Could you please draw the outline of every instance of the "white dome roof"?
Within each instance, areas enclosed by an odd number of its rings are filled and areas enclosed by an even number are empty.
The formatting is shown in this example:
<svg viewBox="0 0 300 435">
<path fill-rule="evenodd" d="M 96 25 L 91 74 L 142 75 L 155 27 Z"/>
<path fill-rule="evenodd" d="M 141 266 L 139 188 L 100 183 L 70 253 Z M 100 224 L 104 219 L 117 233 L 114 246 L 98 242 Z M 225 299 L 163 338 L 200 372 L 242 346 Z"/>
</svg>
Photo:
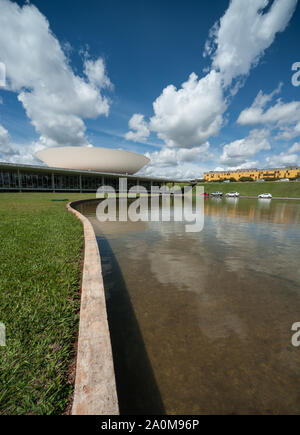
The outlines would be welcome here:
<svg viewBox="0 0 300 435">
<path fill-rule="evenodd" d="M 137 172 L 151 161 L 143 155 L 121 150 L 93 147 L 56 147 L 42 150 L 35 153 L 36 156 L 50 167 L 71 169 L 80 170 L 89 170 L 99 172 L 127 174 L 131 175 Z"/>
</svg>

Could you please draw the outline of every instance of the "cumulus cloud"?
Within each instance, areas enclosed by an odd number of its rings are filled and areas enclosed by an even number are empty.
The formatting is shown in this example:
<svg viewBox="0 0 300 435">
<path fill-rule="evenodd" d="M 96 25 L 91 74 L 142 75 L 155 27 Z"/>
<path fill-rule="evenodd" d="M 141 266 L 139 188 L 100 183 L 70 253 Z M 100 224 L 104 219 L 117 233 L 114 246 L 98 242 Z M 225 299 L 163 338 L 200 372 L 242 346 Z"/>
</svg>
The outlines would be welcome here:
<svg viewBox="0 0 300 435">
<path fill-rule="evenodd" d="M 105 72 L 105 67 L 102 59 L 93 60 L 86 58 L 83 65 L 85 76 L 75 75 L 59 42 L 50 30 L 48 21 L 33 4 L 26 4 L 22 7 L 8 0 L 0 0 L 0 43 L 1 61 L 6 64 L 7 84 L 7 89 L 18 93 L 18 100 L 22 103 L 27 115 L 40 135 L 39 144 L 43 146 L 76 145 L 89 145 L 88 139 L 85 134 L 86 129 L 83 118 L 95 118 L 101 115 L 109 115 L 109 100 L 102 94 L 102 90 L 111 86 L 110 81 Z"/>
<path fill-rule="evenodd" d="M 211 153 L 209 153 L 210 145 L 208 141 L 200 146 L 192 149 L 186 149 L 182 148 L 177 151 L 177 154 L 179 161 L 186 162 L 196 162 L 202 160 L 207 160 L 213 157 Z"/>
<path fill-rule="evenodd" d="M 177 156 L 177 151 L 173 149 L 165 148 L 161 149 L 163 150 L 152 152 L 154 153 L 148 153 L 144 154 L 150 159 L 150 163 L 147 168 L 147 171 L 149 171 L 149 166 L 156 167 L 160 167 L 176 166 L 179 164 Z"/>
<path fill-rule="evenodd" d="M 200 160 L 206 159 L 210 157 L 209 151 L 210 145 L 207 141 L 206 143 L 201 146 L 192 149 L 188 149 L 180 148 L 182 149 L 167 148 L 163 148 L 162 150 L 151 153 L 146 153 L 146 155 L 151 161 L 150 165 L 162 167 L 166 166 L 173 165 L 177 166 L 184 162 L 196 162 Z"/>
<path fill-rule="evenodd" d="M 294 143 L 286 152 L 282 152 L 278 155 L 267 156 L 266 160 L 267 166 L 272 167 L 276 167 L 295 166 L 300 164 L 300 154 L 296 154 L 300 152 L 300 143 Z"/>
<path fill-rule="evenodd" d="M 265 9 L 269 4 L 269 0 L 231 0 L 229 7 L 219 23 L 215 24 L 211 32 L 210 37 L 206 44 L 204 54 L 212 56 L 213 60 L 212 67 L 221 72 L 223 77 L 225 86 L 230 85 L 233 79 L 248 74 L 252 66 L 255 66 L 263 55 L 265 51 L 274 41 L 275 37 L 278 32 L 283 32 L 288 24 L 295 10 L 297 4 L 297 0 L 275 0 L 267 13 Z"/>
<path fill-rule="evenodd" d="M 298 0 L 275 0 L 272 4 L 267 0 L 232 0 L 223 17 L 211 29 L 208 40 L 205 45 L 204 55 L 211 57 L 212 63 L 206 75 L 200 79 L 194 72 L 178 89 L 173 85 L 167 86 L 153 104 L 154 115 L 144 127 L 157 134 L 164 142 L 166 147 L 179 149 L 186 148 L 194 149 L 200 146 L 214 136 L 218 135 L 224 123 L 224 115 L 229 105 L 229 101 L 238 90 L 242 82 L 263 55 L 265 51 L 273 42 L 278 32 L 284 31 L 294 12 Z M 257 153 L 252 133 L 248 138 L 229 144 L 224 150 L 222 158 L 227 164 L 236 164 L 247 165 L 246 159 Z M 259 139 L 258 149 L 270 149 L 267 139 Z M 128 132 L 125 138 L 133 138 Z M 241 150 L 239 155 L 235 148 Z"/>
<path fill-rule="evenodd" d="M 130 120 L 129 123 L 129 127 L 134 131 L 129 131 L 125 136 L 126 140 L 131 140 L 135 142 L 145 142 L 148 137 L 149 137 L 150 133 L 150 131 L 145 120 L 144 119 L 144 115 L 140 114 L 134 114 Z"/>
<path fill-rule="evenodd" d="M 151 131 L 157 133 L 158 137 L 163 140 L 168 147 L 183 148 L 190 148 L 197 147 L 204 143 L 212 136 L 216 136 L 219 132 L 223 124 L 223 115 L 226 110 L 227 106 L 223 93 L 220 74 L 213 70 L 208 74 L 199 80 L 196 74 L 192 73 L 187 81 L 178 89 L 173 85 L 167 86 L 153 104 L 154 115 L 147 124 L 142 115 L 134 115 L 129 122 L 129 126 L 132 130 L 125 135 L 126 139 L 130 139 L 140 141 L 148 137 Z M 142 124 L 140 129 L 137 121 L 142 120 Z M 133 119 L 136 125 L 132 125 Z"/>
<path fill-rule="evenodd" d="M 289 153 L 291 154 L 294 153 L 300 153 L 300 143 L 296 143 L 289 149 Z"/>
<path fill-rule="evenodd" d="M 269 125 L 269 128 L 273 128 L 279 129 L 277 137 L 278 139 L 282 138 L 288 140 L 300 136 L 300 101 L 293 101 L 285 104 L 281 99 L 278 99 L 274 105 L 267 108 L 267 104 L 270 103 L 275 95 L 280 91 L 281 87 L 269 94 L 264 94 L 261 90 L 258 94 L 251 106 L 243 110 L 239 116 L 237 122 L 241 125 L 252 125 L 265 124 Z"/>
<path fill-rule="evenodd" d="M 266 104 L 270 99 L 270 95 L 274 95 L 274 93 L 270 94 L 263 94 L 261 90 L 253 102 L 251 107 L 244 109 L 239 116 L 237 121 L 240 125 L 244 125 L 267 124 L 267 123 L 274 124 L 282 125 L 295 122 L 300 121 L 300 101 L 293 101 L 289 103 L 284 103 L 279 99 L 274 106 L 271 107 L 266 110 L 264 110 Z"/>
<path fill-rule="evenodd" d="M 300 120 L 298 123 L 292 126 L 281 126 L 278 134 L 276 137 L 276 139 L 290 140 L 296 138 L 300 136 Z"/>
<path fill-rule="evenodd" d="M 223 114 L 227 107 L 223 97 L 223 93 L 221 85 L 220 75 L 212 70 L 208 75 L 199 80 L 196 74 L 192 73 L 187 82 L 183 83 L 180 89 L 177 90 L 173 85 L 168 86 L 153 104 L 154 114 L 150 121 L 150 128 L 157 133 L 159 138 L 163 139 L 168 147 L 176 147 L 191 148 L 196 147 L 206 142 L 210 136 L 217 136 L 223 123 Z"/>
<path fill-rule="evenodd" d="M 141 174 L 144 176 L 154 177 L 161 178 L 174 178 L 177 180 L 186 180 L 197 179 L 202 178 L 203 174 L 205 168 L 198 165 L 193 165 L 184 163 L 180 165 L 164 166 L 152 166 L 146 167 Z"/>
<path fill-rule="evenodd" d="M 276 155 L 270 156 L 266 158 L 266 162 L 268 167 L 282 167 L 289 166 L 298 165 L 300 161 L 299 156 L 296 154 L 287 154 L 282 152 L 278 155 Z"/>
<path fill-rule="evenodd" d="M 251 158 L 261 151 L 266 150 L 270 150 L 271 148 L 268 138 L 269 134 L 269 130 L 263 129 L 261 130 L 252 130 L 248 137 L 238 140 L 232 142 L 228 144 L 224 145 L 222 154 L 220 159 L 220 163 L 225 165 L 230 168 L 237 167 L 243 168 L 252 167 L 257 162 L 249 161 L 249 158 Z"/>
<path fill-rule="evenodd" d="M 102 58 L 100 58 L 94 61 L 89 59 L 85 60 L 84 66 L 84 70 L 85 74 L 88 78 L 90 83 L 96 86 L 100 89 L 105 88 L 112 88 L 112 84 L 109 78 L 106 74 L 105 64 Z"/>
<path fill-rule="evenodd" d="M 16 144 L 12 142 L 8 132 L 1 124 L 0 126 L 0 152 L 1 158 L 7 162 L 15 163 L 16 162 L 27 164 L 37 163 L 38 161 L 33 155 L 35 151 L 37 151 L 41 147 L 35 142 L 29 144 L 25 147 L 21 144 Z"/>
<path fill-rule="evenodd" d="M 237 165 L 238 166 L 227 166 L 226 168 L 218 167 L 214 170 L 217 171 L 219 171 L 224 172 L 222 171 L 230 170 L 232 171 L 237 170 L 248 169 L 257 168 L 259 164 L 259 161 L 257 160 L 253 161 L 246 161 L 245 163 Z"/>
<path fill-rule="evenodd" d="M 8 132 L 4 127 L 0 125 L 0 152 L 6 152 L 9 146 L 9 137 Z"/>
<path fill-rule="evenodd" d="M 200 146 L 192 149 L 185 149 L 183 148 L 179 149 L 166 147 L 158 151 L 144 154 L 150 159 L 150 164 L 140 172 L 146 175 L 163 177 L 168 175 L 177 177 L 181 179 L 200 178 L 201 176 L 201 169 L 198 165 L 212 158 L 212 154 L 210 152 L 210 144 L 207 142 Z"/>
</svg>

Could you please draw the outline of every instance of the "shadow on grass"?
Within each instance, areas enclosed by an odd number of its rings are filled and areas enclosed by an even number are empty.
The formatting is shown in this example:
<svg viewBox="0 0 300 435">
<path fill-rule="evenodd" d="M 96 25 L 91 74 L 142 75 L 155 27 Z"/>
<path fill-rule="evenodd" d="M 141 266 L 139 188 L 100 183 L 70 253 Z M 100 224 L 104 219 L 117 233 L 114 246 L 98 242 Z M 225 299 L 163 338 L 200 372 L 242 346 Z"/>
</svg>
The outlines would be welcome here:
<svg viewBox="0 0 300 435">
<path fill-rule="evenodd" d="M 119 403 L 120 413 L 128 415 L 152 414 L 163 415 L 165 412 L 161 397 L 147 353 L 140 329 L 135 314 L 120 268 L 107 239 L 101 237 L 97 237 L 97 241 L 100 248 L 108 316 L 114 362 Z"/>
</svg>

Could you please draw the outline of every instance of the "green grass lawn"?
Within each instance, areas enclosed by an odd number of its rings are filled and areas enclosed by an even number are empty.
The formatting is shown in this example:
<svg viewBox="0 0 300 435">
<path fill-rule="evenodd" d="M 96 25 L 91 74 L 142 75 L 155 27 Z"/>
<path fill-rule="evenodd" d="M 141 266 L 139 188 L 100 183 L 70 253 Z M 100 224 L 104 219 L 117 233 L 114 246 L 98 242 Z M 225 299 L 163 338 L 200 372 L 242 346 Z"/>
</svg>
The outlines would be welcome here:
<svg viewBox="0 0 300 435">
<path fill-rule="evenodd" d="M 287 197 L 300 198 L 300 182 L 282 182 L 278 183 L 274 182 L 265 182 L 261 183 L 249 182 L 235 182 L 231 183 L 211 183 L 199 184 L 199 186 L 204 186 L 205 192 L 210 193 L 218 191 L 225 193 L 236 191 L 240 193 L 240 195 L 251 196 L 256 196 L 262 193 L 270 193 L 276 197 Z"/>
<path fill-rule="evenodd" d="M 71 201 L 84 198 L 94 198 L 95 194 L 45 193 L 0 193 L 0 321 L 6 325 L 6 347 L 0 347 L 0 414 L 56 414 L 63 413 L 70 399 L 73 387 L 68 378 L 69 367 L 74 358 L 75 346 L 79 318 L 81 265 L 83 242 L 83 230 L 81 222 L 65 209 L 66 202 L 51 202 L 57 198 L 67 198 Z"/>
</svg>

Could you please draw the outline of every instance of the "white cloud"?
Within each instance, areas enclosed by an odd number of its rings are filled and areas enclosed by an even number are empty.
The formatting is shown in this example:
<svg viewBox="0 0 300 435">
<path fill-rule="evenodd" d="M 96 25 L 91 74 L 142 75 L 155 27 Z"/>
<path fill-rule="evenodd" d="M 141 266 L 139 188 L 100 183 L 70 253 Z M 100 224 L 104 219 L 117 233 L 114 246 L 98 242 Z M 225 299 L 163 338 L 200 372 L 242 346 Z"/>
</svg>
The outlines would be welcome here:
<svg viewBox="0 0 300 435">
<path fill-rule="evenodd" d="M 159 151 L 156 151 L 152 153 L 146 153 L 146 156 L 151 160 L 150 165 L 155 166 L 163 167 L 171 165 L 178 165 L 185 162 L 196 162 L 202 160 L 206 160 L 212 156 L 208 153 L 210 145 L 207 141 L 204 145 L 191 149 L 181 149 L 169 148 L 165 147 Z"/>
<path fill-rule="evenodd" d="M 257 168 L 258 164 L 258 163 L 257 159 L 256 161 L 247 161 L 247 162 L 240 165 L 234 166 L 230 166 L 230 170 L 232 171 L 240 169 L 246 169 Z M 214 171 L 223 172 L 228 170 L 228 168 L 220 167 L 216 167 L 214 170 Z"/>
<path fill-rule="evenodd" d="M 150 166 L 145 168 L 141 174 L 145 176 L 163 178 L 173 178 L 177 180 L 189 180 L 193 179 L 202 178 L 204 170 L 204 168 L 198 165 L 184 164 L 179 165 L 181 166 L 164 166 L 166 167 L 158 166 Z"/>
<path fill-rule="evenodd" d="M 216 23 L 211 30 L 205 48 L 204 55 L 212 58 L 212 64 L 206 75 L 199 79 L 196 74 L 192 73 L 187 81 L 178 89 L 173 85 L 167 86 L 153 104 L 154 113 L 146 127 L 157 134 L 165 143 L 167 149 L 197 148 L 214 136 L 218 135 L 224 123 L 224 116 L 229 104 L 229 98 L 233 97 L 252 68 L 256 65 L 266 49 L 272 44 L 278 32 L 283 32 L 290 20 L 297 4 L 297 0 L 274 0 L 269 9 L 265 9 L 269 4 L 269 0 L 232 0 L 220 22 Z M 229 144 L 223 150 L 222 160 L 228 165 L 240 165 L 244 166 L 250 164 L 249 159 L 261 150 L 270 150 L 270 145 L 266 137 L 255 137 L 253 132 L 249 137 Z M 175 165 L 174 173 L 178 169 L 178 158 L 169 150 L 164 165 Z M 260 96 L 260 104 L 267 104 L 267 100 L 281 89 L 279 89 L 270 97 Z M 154 160 L 158 166 L 162 164 L 163 156 L 161 151 L 159 161 Z"/>
<path fill-rule="evenodd" d="M 125 137 L 127 140 L 131 140 L 135 142 L 145 142 L 148 137 L 149 137 L 150 133 L 150 131 L 145 120 L 144 119 L 144 115 L 140 114 L 134 114 L 130 120 L 129 123 L 129 127 L 135 131 L 130 131 L 126 133 Z"/>
<path fill-rule="evenodd" d="M 35 143 L 30 144 L 25 147 L 21 144 L 16 144 L 12 143 L 8 131 L 0 124 L 0 155 L 2 160 L 13 163 L 17 162 L 27 164 L 37 163 L 38 161 L 33 155 L 35 151 L 37 151 L 40 147 Z"/>
<path fill-rule="evenodd" d="M 267 156 L 266 160 L 267 166 L 272 167 L 296 166 L 300 165 L 300 155 L 296 153 L 300 153 L 300 143 L 294 143 L 286 152 L 282 152 L 278 155 Z"/>
<path fill-rule="evenodd" d="M 150 159 L 150 163 L 148 165 L 147 169 L 148 171 L 150 166 L 155 167 L 160 167 L 177 166 L 178 164 L 177 151 L 174 149 L 166 148 L 161 149 L 163 150 L 152 152 L 154 153 L 148 153 L 144 154 Z"/>
<path fill-rule="evenodd" d="M 18 99 L 23 105 L 29 118 L 40 136 L 39 143 L 44 146 L 65 145 L 88 145 L 88 140 L 85 135 L 86 129 L 83 118 L 95 118 L 101 115 L 109 115 L 109 100 L 101 95 L 100 89 L 110 86 L 110 82 L 105 73 L 105 68 L 102 58 L 95 61 L 86 59 L 84 65 L 85 78 L 74 74 L 59 42 L 50 30 L 48 21 L 33 4 L 26 4 L 22 7 L 8 0 L 0 0 L 0 43 L 1 61 L 5 63 L 6 67 L 8 89 L 18 93 Z"/>
<path fill-rule="evenodd" d="M 9 137 L 8 132 L 4 127 L 0 125 L 0 152 L 6 152 L 7 149 L 9 145 Z"/>
<path fill-rule="evenodd" d="M 283 85 L 282 81 L 275 90 L 269 94 L 265 94 L 261 91 L 260 90 L 254 101 L 252 106 L 255 108 L 259 108 L 263 109 L 267 104 L 267 103 L 271 102 L 276 95 L 280 94 L 281 91 L 283 86 Z"/>
<path fill-rule="evenodd" d="M 288 126 L 282 126 L 280 127 L 280 131 L 276 138 L 277 139 L 290 140 L 296 138 L 300 136 L 300 120 L 298 123 L 290 127 Z"/>
<path fill-rule="evenodd" d="M 249 167 L 253 167 L 257 162 L 249 161 L 249 158 L 251 158 L 261 151 L 266 150 L 270 150 L 271 148 L 268 138 L 269 134 L 268 130 L 263 129 L 261 130 L 252 130 L 248 137 L 238 140 L 237 140 L 225 145 L 223 148 L 223 152 L 220 159 L 220 163 L 227 166 L 231 168 L 236 167 L 245 168 Z"/>
<path fill-rule="evenodd" d="M 300 121 L 300 101 L 295 101 L 288 103 L 284 103 L 280 100 L 277 101 L 275 105 L 264 111 L 264 106 L 258 104 L 256 99 L 262 98 L 267 96 L 260 92 L 254 102 L 252 106 L 243 110 L 240 115 L 237 122 L 241 125 L 270 124 L 275 124 L 279 125 L 291 124 Z"/>
<path fill-rule="evenodd" d="M 182 84 L 181 88 L 177 90 L 173 85 L 168 86 L 153 104 L 154 114 L 150 121 L 150 128 L 158 134 L 159 138 L 163 139 L 168 146 L 188 148 L 196 147 L 204 143 L 212 136 L 216 136 L 219 132 L 223 122 L 223 114 L 227 107 L 224 101 L 220 78 L 220 75 L 212 70 L 208 75 L 199 80 L 196 74 L 191 74 L 188 81 Z"/>
<path fill-rule="evenodd" d="M 186 149 L 182 148 L 177 151 L 177 154 L 179 161 L 184 162 L 194 162 L 202 160 L 206 160 L 212 158 L 212 154 L 209 153 L 210 146 L 209 142 L 205 142 L 205 143 L 198 147 L 191 149 Z"/>
<path fill-rule="evenodd" d="M 264 94 L 261 90 L 258 94 L 251 106 L 243 110 L 239 116 L 237 122 L 241 125 L 256 125 L 260 124 L 270 126 L 268 128 L 279 129 L 279 132 L 276 138 L 281 139 L 289 140 L 298 136 L 300 136 L 300 101 L 293 101 L 285 104 L 281 99 L 278 99 L 274 105 L 268 108 L 266 107 L 268 103 L 270 103 L 275 95 L 280 91 L 281 87 L 274 91 L 270 94 Z"/>
<path fill-rule="evenodd" d="M 266 158 L 266 162 L 268 167 L 281 167 L 297 165 L 300 163 L 299 155 L 295 154 L 287 154 L 283 152 L 278 155 L 273 155 Z"/>
<path fill-rule="evenodd" d="M 207 142 L 200 146 L 192 149 L 178 149 L 166 147 L 154 152 L 144 154 L 150 159 L 150 163 L 140 172 L 145 175 L 162 177 L 171 176 L 176 177 L 181 179 L 200 178 L 203 172 L 201 168 L 201 163 L 212 158 L 212 154 L 208 153 L 211 145 Z"/>
<path fill-rule="evenodd" d="M 257 168 L 259 163 L 256 159 L 255 161 L 246 161 L 245 163 L 237 165 L 238 166 L 231 166 L 229 167 L 232 171 L 240 169 L 246 169 Z"/>
<path fill-rule="evenodd" d="M 235 169 L 252 168 L 262 164 L 257 161 L 249 160 L 261 151 L 267 151 L 271 149 L 270 143 L 269 142 L 270 130 L 266 129 L 262 129 L 260 130 L 252 130 L 248 137 L 233 142 L 224 146 L 222 155 L 220 159 L 220 163 L 233 170 Z M 300 153 L 300 143 L 296 143 L 284 152 L 266 157 L 265 164 L 268 167 L 281 167 L 300 164 L 300 156 L 296 153 Z M 224 170 L 222 167 L 215 170 Z"/>
<path fill-rule="evenodd" d="M 163 139 L 165 143 L 168 147 L 182 148 L 190 148 L 197 147 L 204 143 L 212 136 L 216 136 L 219 132 L 223 124 L 223 114 L 227 107 L 223 94 L 220 74 L 213 70 L 208 74 L 199 80 L 196 74 L 192 73 L 187 81 L 177 90 L 175 86 L 170 85 L 164 89 L 162 93 L 153 104 L 154 114 L 148 125 L 141 114 L 134 115 L 129 122 L 129 126 L 133 131 L 128 132 L 125 137 L 129 140 L 144 141 L 149 135 L 151 131 L 156 132 L 159 138 Z"/>
<path fill-rule="evenodd" d="M 299 142 L 294 144 L 293 145 L 289 150 L 289 152 L 290 154 L 297 153 L 299 152 L 300 154 L 300 144 Z"/>
<path fill-rule="evenodd" d="M 96 86 L 100 89 L 105 88 L 111 88 L 112 84 L 108 76 L 106 75 L 105 66 L 104 62 L 102 58 L 100 58 L 94 61 L 87 59 L 85 61 L 84 66 L 84 70 L 85 74 L 88 78 L 90 83 Z"/>
<path fill-rule="evenodd" d="M 226 12 L 220 21 L 220 24 L 216 23 L 213 28 L 205 48 L 205 55 L 212 55 L 213 59 L 212 67 L 221 72 L 224 79 L 225 86 L 230 85 L 233 79 L 248 74 L 252 66 L 256 65 L 266 49 L 272 44 L 278 32 L 283 32 L 288 24 L 295 10 L 297 4 L 297 0 L 275 0 L 267 13 L 263 10 L 269 5 L 269 0 L 232 0 Z"/>
</svg>

